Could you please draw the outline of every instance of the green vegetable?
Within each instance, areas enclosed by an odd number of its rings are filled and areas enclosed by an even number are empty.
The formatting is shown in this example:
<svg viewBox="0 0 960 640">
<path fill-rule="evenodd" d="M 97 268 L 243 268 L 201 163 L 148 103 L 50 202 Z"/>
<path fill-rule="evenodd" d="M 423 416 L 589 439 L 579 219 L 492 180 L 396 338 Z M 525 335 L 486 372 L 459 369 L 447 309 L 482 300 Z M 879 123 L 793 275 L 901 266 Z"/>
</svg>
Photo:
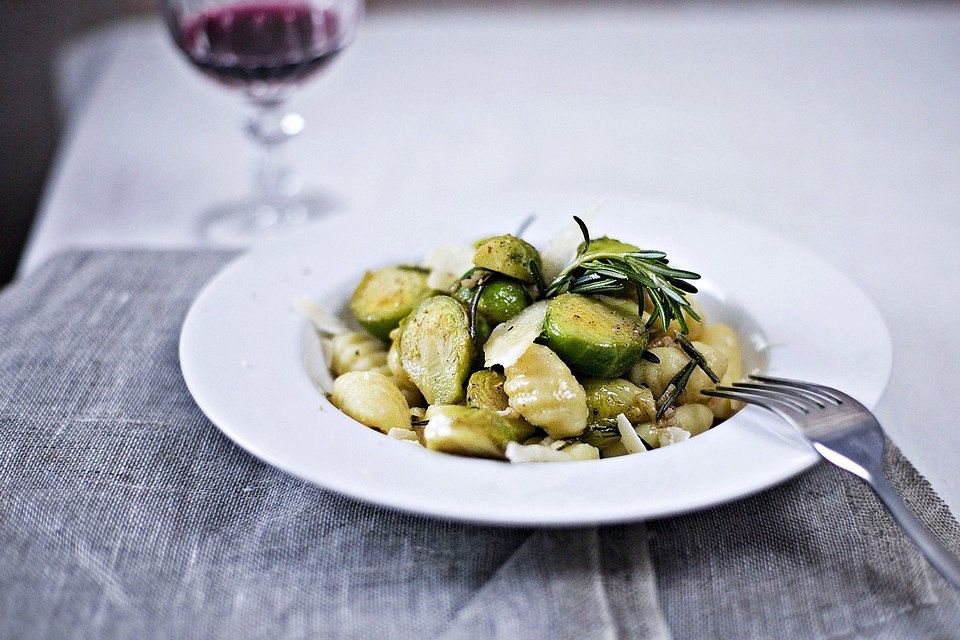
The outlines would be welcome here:
<svg viewBox="0 0 960 640">
<path fill-rule="evenodd" d="M 602 300 L 582 295 L 566 293 L 554 298 L 548 307 L 544 323 L 547 346 L 575 371 L 586 376 L 605 378 L 616 378 L 625 373 L 641 357 L 647 342 L 647 332 L 639 318 L 625 314 L 614 306 Z"/>
<path fill-rule="evenodd" d="M 531 262 L 535 265 L 533 269 L 539 270 L 542 266 L 540 255 L 534 247 L 525 241 L 512 235 L 508 234 L 489 238 L 478 245 L 474 255 L 474 264 L 478 267 L 483 268 L 506 275 L 526 283 L 535 283 L 534 272 L 531 268 Z"/>
<path fill-rule="evenodd" d="M 464 386 L 476 355 L 474 341 L 471 337 L 467 312 L 461 304 L 449 296 L 438 295 L 423 300 L 404 321 L 399 336 L 400 361 L 404 371 L 419 389 L 429 404 L 451 404 L 461 402 L 464 398 Z"/>
<path fill-rule="evenodd" d="M 507 278 L 494 276 L 484 281 L 481 290 L 477 308 L 478 312 L 493 323 L 497 324 L 504 322 L 517 315 L 531 303 L 530 297 L 525 286 L 518 281 Z M 467 289 L 461 286 L 453 296 L 469 307 L 472 303 L 476 288 Z"/>
<path fill-rule="evenodd" d="M 586 399 L 589 412 L 589 420 L 591 424 L 600 423 L 606 420 L 615 420 L 617 415 L 621 413 L 634 425 L 653 420 L 657 412 L 652 392 L 647 387 L 640 387 L 625 379 L 584 379 L 581 383 L 586 393 Z"/>
<path fill-rule="evenodd" d="M 582 255 L 589 256 L 601 253 L 629 253 L 642 251 L 636 245 L 625 243 L 607 236 L 603 236 L 592 240 L 584 253 L 585 244 L 581 243 L 579 251 L 583 252 Z"/>
<path fill-rule="evenodd" d="M 577 439 L 595 447 L 602 451 L 621 442 L 621 437 L 615 419 L 607 419 L 589 425 Z"/>
<path fill-rule="evenodd" d="M 532 434 L 535 428 L 520 418 L 505 417 L 490 409 L 469 407 L 457 405 L 434 405 L 427 410 L 426 417 L 428 422 L 422 431 L 422 441 L 427 448 L 437 451 L 462 455 L 503 459 L 506 446 L 511 441 L 522 441 Z"/>
<path fill-rule="evenodd" d="M 496 411 L 500 411 L 508 408 L 508 397 L 503 388 L 506 376 L 490 369 L 483 369 L 472 374 L 468 380 L 466 392 L 467 404 L 473 407 L 490 409 Z"/>
<path fill-rule="evenodd" d="M 350 301 L 350 309 L 362 326 L 373 335 L 382 340 L 387 340 L 390 332 L 424 299 L 432 294 L 427 284 L 427 275 L 421 271 L 402 267 L 390 267 L 366 273 L 355 290 Z"/>
<path fill-rule="evenodd" d="M 581 219 L 574 217 L 584 237 L 577 257 L 558 274 L 546 287 L 543 297 L 550 298 L 566 293 L 596 294 L 622 292 L 627 284 L 650 299 L 651 313 L 646 324 L 651 325 L 659 320 L 662 327 L 668 327 L 672 320 L 677 320 L 681 331 L 686 334 L 689 330 L 684 313 L 696 320 L 700 319 L 686 295 L 697 292 L 696 287 L 687 281 L 699 279 L 700 274 L 676 268 L 670 264 L 664 252 L 655 250 L 624 251 L 631 246 L 605 237 L 598 239 L 599 247 L 594 247 L 587 228 Z M 603 250 L 606 242 L 608 250 Z"/>
<path fill-rule="evenodd" d="M 473 342 L 475 355 L 471 370 L 480 369 L 484 367 L 484 357 L 483 346 L 489 338 L 492 332 L 492 327 L 490 322 L 484 317 L 478 314 L 474 319 L 474 325 Z"/>
</svg>

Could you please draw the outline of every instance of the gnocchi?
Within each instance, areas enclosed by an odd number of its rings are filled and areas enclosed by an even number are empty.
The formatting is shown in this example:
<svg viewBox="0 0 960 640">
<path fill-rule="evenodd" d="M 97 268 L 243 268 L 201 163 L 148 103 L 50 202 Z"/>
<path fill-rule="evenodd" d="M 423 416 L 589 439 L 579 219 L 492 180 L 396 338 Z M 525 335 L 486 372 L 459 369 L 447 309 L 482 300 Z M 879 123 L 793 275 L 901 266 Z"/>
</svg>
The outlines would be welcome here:
<svg viewBox="0 0 960 640">
<path fill-rule="evenodd" d="M 505 369 L 506 379 L 503 386 L 510 406 L 531 423 L 540 427 L 548 434 L 556 439 L 580 435 L 587 426 L 588 412 L 585 391 L 564 362 L 553 352 L 543 345 L 532 344 L 515 363 Z"/>
<path fill-rule="evenodd" d="M 330 340 L 331 371 L 337 376 L 351 372 L 378 370 L 382 373 L 387 363 L 387 352 L 382 343 L 378 340 L 369 335 L 357 332 L 346 332 L 333 336 Z"/>
<path fill-rule="evenodd" d="M 339 409 L 362 424 L 387 433 L 394 428 L 410 429 L 411 425 L 410 409 L 403 395 L 394 383 L 386 376 L 378 372 L 366 372 L 352 371 L 339 376 L 334 381 L 330 400 Z"/>
<path fill-rule="evenodd" d="M 308 298 L 299 298 L 293 305 L 308 317 L 322 339 L 333 381 L 329 401 L 360 424 L 436 452 L 521 462 L 592 460 L 640 453 L 700 435 L 741 408 L 738 403 L 702 395 L 718 380 L 728 385 L 744 375 L 740 343 L 733 327 L 709 321 L 688 283 L 700 275 L 675 268 L 663 253 L 606 236 L 592 237 L 581 219 L 553 241 L 544 254 L 522 238 L 508 234 L 488 236 L 471 244 L 442 246 L 421 265 L 401 264 L 367 271 L 348 301 L 358 332 Z"/>
</svg>

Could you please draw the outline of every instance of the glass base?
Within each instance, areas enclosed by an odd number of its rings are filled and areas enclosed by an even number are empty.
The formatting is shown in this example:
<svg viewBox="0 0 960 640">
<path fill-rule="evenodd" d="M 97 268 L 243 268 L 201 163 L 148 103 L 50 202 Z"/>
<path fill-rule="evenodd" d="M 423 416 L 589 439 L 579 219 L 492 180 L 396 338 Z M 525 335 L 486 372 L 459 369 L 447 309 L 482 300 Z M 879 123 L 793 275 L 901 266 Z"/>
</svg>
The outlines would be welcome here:
<svg viewBox="0 0 960 640">
<path fill-rule="evenodd" d="M 344 208 L 342 204 L 334 198 L 325 194 L 310 193 L 280 200 L 246 200 L 227 203 L 208 210 L 198 220 L 197 229 L 202 238 L 214 243 L 232 245 L 245 245 L 257 239 L 299 228 Z"/>
</svg>

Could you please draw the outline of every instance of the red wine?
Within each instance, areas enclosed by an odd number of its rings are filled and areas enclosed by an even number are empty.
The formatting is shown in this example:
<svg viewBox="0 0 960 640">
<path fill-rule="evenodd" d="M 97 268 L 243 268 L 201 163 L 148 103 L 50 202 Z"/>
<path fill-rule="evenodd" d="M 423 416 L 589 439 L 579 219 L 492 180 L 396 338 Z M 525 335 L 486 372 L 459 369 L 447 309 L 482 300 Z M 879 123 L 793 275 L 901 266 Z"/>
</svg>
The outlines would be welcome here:
<svg viewBox="0 0 960 640">
<path fill-rule="evenodd" d="M 344 45 L 339 15 L 331 9 L 317 10 L 304 3 L 269 0 L 265 2 L 244 2 L 209 9 L 198 14 L 182 18 L 173 26 L 178 45 L 196 66 L 215 79 L 233 86 L 248 86 L 260 84 L 292 84 L 304 80 L 327 65 Z"/>
</svg>

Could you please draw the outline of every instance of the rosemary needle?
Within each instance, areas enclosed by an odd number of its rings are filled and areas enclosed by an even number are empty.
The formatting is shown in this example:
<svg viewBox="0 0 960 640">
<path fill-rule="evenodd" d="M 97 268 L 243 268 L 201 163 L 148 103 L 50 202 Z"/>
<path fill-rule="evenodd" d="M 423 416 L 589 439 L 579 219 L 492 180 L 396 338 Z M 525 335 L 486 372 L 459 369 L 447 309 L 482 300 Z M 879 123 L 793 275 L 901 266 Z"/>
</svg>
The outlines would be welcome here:
<svg viewBox="0 0 960 640">
<path fill-rule="evenodd" d="M 691 360 L 671 379 L 663 393 L 656 403 L 658 408 L 655 419 L 659 420 L 667 409 L 675 402 L 686 386 L 691 376 L 698 365 L 695 360 Z"/>
<path fill-rule="evenodd" d="M 686 335 L 679 333 L 676 338 L 684 352 L 694 361 L 715 384 L 720 382 L 720 378 L 712 369 L 707 362 L 705 358 L 694 346 Z"/>
</svg>

